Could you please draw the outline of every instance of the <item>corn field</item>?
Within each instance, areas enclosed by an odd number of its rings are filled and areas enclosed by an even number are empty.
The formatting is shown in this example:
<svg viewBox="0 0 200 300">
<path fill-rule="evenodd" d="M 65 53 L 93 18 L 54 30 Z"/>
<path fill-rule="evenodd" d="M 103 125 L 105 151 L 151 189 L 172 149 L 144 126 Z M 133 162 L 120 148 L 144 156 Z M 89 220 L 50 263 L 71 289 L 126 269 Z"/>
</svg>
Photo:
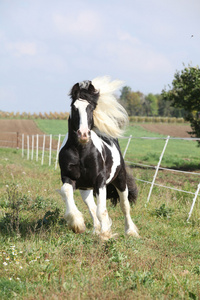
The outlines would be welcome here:
<svg viewBox="0 0 200 300">
<path fill-rule="evenodd" d="M 11 112 L 4 112 L 0 111 L 0 118 L 5 119 L 52 119 L 63 120 L 67 120 L 69 116 L 68 112 L 53 112 L 45 113 L 47 112 L 41 113 L 30 113 L 22 112 L 24 113 L 15 112 L 17 113 Z M 132 123 L 182 123 L 187 123 L 183 118 L 167 117 L 162 117 L 156 116 L 152 117 L 148 116 L 130 116 L 128 120 Z"/>
<path fill-rule="evenodd" d="M 56 112 L 52 112 L 46 113 L 47 112 L 41 113 L 42 112 L 36 113 L 32 113 L 32 115 L 29 111 L 29 113 L 23 112 L 24 113 L 16 112 L 17 113 L 11 112 L 4 112 L 0 111 L 0 118 L 15 119 L 54 119 L 63 120 L 67 120 L 69 116 L 69 113 L 67 112 L 59 112 L 61 113 Z"/>
</svg>

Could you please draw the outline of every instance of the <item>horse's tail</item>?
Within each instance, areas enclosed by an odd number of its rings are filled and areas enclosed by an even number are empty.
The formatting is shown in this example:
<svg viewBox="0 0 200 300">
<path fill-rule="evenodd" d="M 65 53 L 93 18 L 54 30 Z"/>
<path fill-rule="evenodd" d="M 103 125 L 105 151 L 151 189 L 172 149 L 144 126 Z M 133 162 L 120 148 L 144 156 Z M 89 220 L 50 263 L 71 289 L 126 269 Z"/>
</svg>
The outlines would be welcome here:
<svg viewBox="0 0 200 300">
<path fill-rule="evenodd" d="M 128 193 L 129 191 L 128 196 L 129 202 L 132 204 L 136 203 L 137 198 L 138 194 L 138 190 L 134 179 L 132 175 L 127 171 L 127 179 Z"/>
<path fill-rule="evenodd" d="M 129 172 L 126 166 L 126 178 L 128 189 L 128 199 L 130 203 L 131 204 L 137 203 L 136 202 L 138 194 L 138 190 L 134 179 L 133 177 Z M 119 197 L 118 193 L 114 185 L 112 183 L 107 185 L 107 199 L 110 199 L 112 204 L 115 206 L 119 201 L 120 200 Z"/>
<path fill-rule="evenodd" d="M 114 185 L 112 184 L 108 184 L 106 188 L 107 188 L 107 199 L 110 199 L 112 204 L 115 206 L 116 206 L 119 201 L 119 196 L 117 191 Z"/>
</svg>

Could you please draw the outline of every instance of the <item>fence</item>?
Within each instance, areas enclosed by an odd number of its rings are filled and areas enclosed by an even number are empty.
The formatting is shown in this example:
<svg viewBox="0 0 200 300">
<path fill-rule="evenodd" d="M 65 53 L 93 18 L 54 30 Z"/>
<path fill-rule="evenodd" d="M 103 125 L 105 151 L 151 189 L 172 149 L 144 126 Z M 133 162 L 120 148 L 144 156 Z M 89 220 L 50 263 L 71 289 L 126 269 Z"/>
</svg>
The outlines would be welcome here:
<svg viewBox="0 0 200 300">
<path fill-rule="evenodd" d="M 18 132 L 1 132 L 0 135 L 0 147 L 13 148 L 17 148 L 17 149 L 21 148 L 21 134 Z"/>
<path fill-rule="evenodd" d="M 51 166 L 53 162 L 55 169 L 57 169 L 58 161 L 58 156 L 61 143 L 65 136 L 60 134 L 58 135 L 27 135 L 23 134 L 13 133 L 14 139 L 9 143 L 15 144 L 17 148 L 22 148 L 22 157 L 25 157 L 25 150 L 28 161 L 29 159 L 33 160 L 34 158 L 43 165 L 45 158 L 48 154 L 48 165 Z M 189 141 L 200 140 L 200 138 L 175 138 L 168 136 L 167 138 L 147 137 L 135 137 L 129 136 L 122 139 L 128 139 L 123 155 L 124 159 L 125 157 L 129 146 L 132 139 L 160 140 L 159 139 L 165 140 L 164 146 L 160 155 L 159 160 L 156 166 L 152 166 L 145 164 L 127 161 L 125 162 L 133 165 L 140 166 L 147 168 L 154 168 L 155 172 L 152 181 L 148 181 L 138 178 L 134 178 L 137 180 L 146 184 L 150 184 L 150 188 L 149 193 L 147 199 L 147 204 L 149 203 L 152 192 L 154 186 L 157 186 L 189 194 L 194 195 L 194 196 L 187 220 L 189 221 L 200 190 L 200 182 L 197 187 L 196 192 L 187 191 L 169 186 L 165 186 L 157 183 L 155 183 L 159 170 L 164 170 L 170 172 L 174 172 L 195 175 L 200 177 L 200 173 L 196 173 L 160 167 L 165 151 L 170 140 L 187 140 Z"/>
<path fill-rule="evenodd" d="M 190 218 L 195 204 L 197 199 L 197 196 L 200 195 L 199 193 L 200 189 L 200 180 L 195 193 L 188 191 L 183 190 L 172 187 L 166 186 L 160 184 L 156 184 L 155 181 L 159 170 L 164 170 L 173 172 L 177 172 L 185 174 L 193 174 L 199 176 L 200 176 L 200 173 L 183 171 L 172 169 L 160 167 L 164 154 L 168 144 L 169 140 L 183 140 L 200 141 L 200 138 L 175 138 L 168 136 L 167 138 L 147 137 L 141 137 L 138 139 L 151 139 L 149 140 L 161 139 L 166 140 L 163 148 L 157 165 L 156 166 L 152 166 L 144 164 L 131 162 L 130 161 L 126 161 L 126 163 L 131 163 L 129 164 L 137 165 L 150 168 L 154 168 L 156 169 L 154 174 L 153 179 L 151 182 L 136 178 L 135 179 L 142 182 L 149 184 L 151 184 L 149 192 L 147 199 L 147 204 L 150 200 L 151 194 L 154 186 L 157 186 L 177 191 L 194 195 L 193 201 L 189 213 L 187 220 L 187 222 L 188 222 Z M 131 139 L 135 138 L 131 136 L 128 138 L 128 142 L 123 155 L 124 159 Z"/>
<path fill-rule="evenodd" d="M 22 134 L 21 138 L 21 142 L 22 156 L 23 158 L 25 155 L 25 149 L 26 151 L 26 156 L 28 161 L 29 159 L 33 160 L 35 155 L 36 162 L 37 161 L 39 161 L 39 151 L 41 155 L 41 165 L 43 165 L 44 164 L 45 154 L 47 155 L 48 153 L 48 165 L 50 166 L 52 165 L 52 161 L 55 160 L 55 169 L 57 168 L 58 158 L 59 151 L 61 143 L 61 139 L 66 136 L 64 135 L 51 135 L 53 134 L 47 135 L 38 135 L 40 134 L 32 135 L 26 135 Z"/>
</svg>

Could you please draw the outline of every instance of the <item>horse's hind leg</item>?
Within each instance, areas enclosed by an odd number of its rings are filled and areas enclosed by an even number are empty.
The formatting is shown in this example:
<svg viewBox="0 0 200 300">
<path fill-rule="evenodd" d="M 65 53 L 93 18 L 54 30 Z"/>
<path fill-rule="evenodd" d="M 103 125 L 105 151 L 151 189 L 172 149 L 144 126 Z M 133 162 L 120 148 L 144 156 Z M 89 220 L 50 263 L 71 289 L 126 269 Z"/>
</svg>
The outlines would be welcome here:
<svg viewBox="0 0 200 300">
<path fill-rule="evenodd" d="M 128 198 L 128 188 L 126 187 L 125 191 L 121 192 L 118 188 L 117 190 L 120 198 L 120 206 L 125 218 L 125 233 L 132 236 L 139 237 L 138 230 L 136 226 L 133 222 L 130 215 L 130 206 Z"/>
<path fill-rule="evenodd" d="M 99 192 L 98 190 L 96 197 L 97 197 L 97 216 L 100 222 L 101 228 L 101 233 L 100 231 L 101 238 L 106 240 L 112 237 L 113 236 L 111 230 L 111 228 L 112 222 L 108 214 L 108 212 L 106 206 L 106 186 L 102 187 L 104 188 L 99 188 Z"/>
<path fill-rule="evenodd" d="M 82 214 L 78 209 L 76 206 L 73 195 L 73 187 L 72 185 L 68 183 L 64 183 L 59 192 L 61 195 L 66 205 L 66 209 L 65 218 L 68 224 L 69 228 L 73 230 L 76 233 L 82 233 L 84 232 L 86 228 L 84 222 L 84 220 Z"/>
<path fill-rule="evenodd" d="M 94 200 L 93 194 L 93 190 L 80 190 L 81 195 L 83 200 L 88 207 L 90 215 L 91 215 L 93 221 L 94 229 L 94 233 L 100 234 L 101 226 L 96 214 L 97 210 L 97 207 Z"/>
</svg>

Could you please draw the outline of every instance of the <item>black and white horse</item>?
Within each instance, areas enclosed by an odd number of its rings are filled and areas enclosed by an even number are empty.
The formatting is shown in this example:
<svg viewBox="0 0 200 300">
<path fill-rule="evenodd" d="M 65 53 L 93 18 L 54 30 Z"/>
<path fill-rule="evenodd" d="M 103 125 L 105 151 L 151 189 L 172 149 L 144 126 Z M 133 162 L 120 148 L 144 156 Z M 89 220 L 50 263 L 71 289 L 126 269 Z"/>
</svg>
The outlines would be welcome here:
<svg viewBox="0 0 200 300">
<path fill-rule="evenodd" d="M 69 227 L 76 233 L 80 233 L 84 232 L 86 228 L 82 214 L 78 209 L 74 201 L 73 192 L 74 189 L 79 189 L 83 200 L 88 207 L 91 216 L 93 220 L 94 232 L 100 235 L 104 240 L 112 237 L 111 227 L 112 223 L 106 207 L 106 199 L 109 198 L 116 204 L 119 198 L 120 202 L 120 206 L 125 218 L 125 234 L 138 237 L 138 231 L 131 218 L 129 201 L 135 202 L 137 195 L 137 189 L 133 177 L 126 170 L 125 165 L 117 139 L 122 133 L 122 128 L 127 121 L 127 113 L 115 98 L 114 93 L 121 85 L 121 80 L 110 81 L 109 77 L 101 77 L 90 81 L 85 81 L 75 84 L 72 89 L 70 95 L 72 100 L 71 105 L 71 111 L 68 123 L 68 132 L 61 147 L 59 155 L 59 161 L 61 172 L 61 177 L 63 184 L 60 193 L 66 205 L 66 210 L 65 217 Z M 94 200 L 93 193 L 96 197 L 97 201 L 97 206 Z"/>
</svg>

